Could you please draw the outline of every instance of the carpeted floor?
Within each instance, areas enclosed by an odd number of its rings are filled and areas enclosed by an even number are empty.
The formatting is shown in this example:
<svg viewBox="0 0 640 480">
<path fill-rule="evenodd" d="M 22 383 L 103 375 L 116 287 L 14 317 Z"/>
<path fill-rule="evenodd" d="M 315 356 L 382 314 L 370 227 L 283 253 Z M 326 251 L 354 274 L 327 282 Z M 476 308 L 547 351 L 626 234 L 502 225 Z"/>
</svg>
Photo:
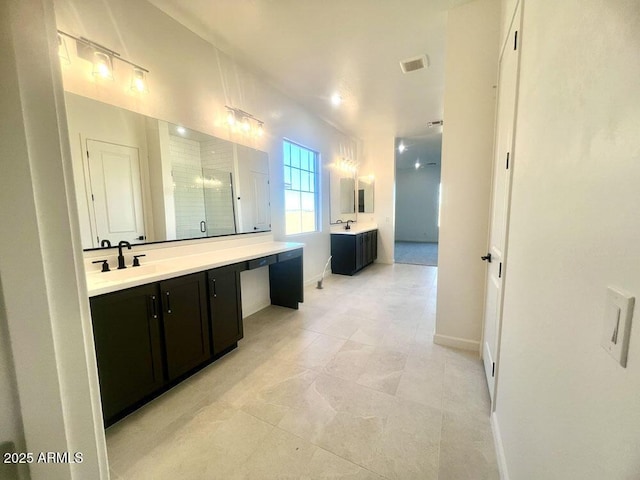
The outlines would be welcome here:
<svg viewBox="0 0 640 480">
<path fill-rule="evenodd" d="M 403 242 L 397 241 L 395 243 L 395 263 L 410 264 L 433 266 L 437 266 L 438 254 L 438 243 Z"/>
</svg>

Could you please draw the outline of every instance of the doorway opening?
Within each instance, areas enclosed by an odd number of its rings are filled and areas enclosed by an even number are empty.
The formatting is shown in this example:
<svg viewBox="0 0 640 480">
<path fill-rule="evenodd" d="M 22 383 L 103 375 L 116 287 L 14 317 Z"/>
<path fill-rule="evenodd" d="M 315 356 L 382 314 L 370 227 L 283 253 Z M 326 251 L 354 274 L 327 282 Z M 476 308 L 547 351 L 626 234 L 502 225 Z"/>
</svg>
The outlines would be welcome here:
<svg viewBox="0 0 640 480">
<path fill-rule="evenodd" d="M 396 185 L 394 255 L 395 263 L 413 264 L 431 266 L 437 266 L 440 213 L 440 190 L 442 137 L 441 132 L 435 132 L 427 136 L 419 137 L 397 138 L 395 151 Z"/>
</svg>

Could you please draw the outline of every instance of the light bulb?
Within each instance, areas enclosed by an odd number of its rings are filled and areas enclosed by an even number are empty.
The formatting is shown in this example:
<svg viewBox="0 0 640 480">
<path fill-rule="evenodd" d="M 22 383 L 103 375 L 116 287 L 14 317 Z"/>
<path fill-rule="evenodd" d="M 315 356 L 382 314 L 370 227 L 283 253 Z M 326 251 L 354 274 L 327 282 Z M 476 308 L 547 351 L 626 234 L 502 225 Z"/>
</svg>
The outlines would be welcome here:
<svg viewBox="0 0 640 480">
<path fill-rule="evenodd" d="M 138 92 L 142 93 L 148 91 L 146 79 L 146 72 L 138 67 L 134 67 L 133 70 L 131 89 Z"/>
<path fill-rule="evenodd" d="M 336 107 L 340 105 L 342 102 L 342 98 L 338 93 L 334 93 L 331 97 L 331 101 L 332 105 Z"/>
<path fill-rule="evenodd" d="M 401 153 L 403 153 L 404 152 L 406 148 L 404 144 L 402 143 L 400 143 L 398 147 L 398 151 Z"/>
<path fill-rule="evenodd" d="M 415 166 L 416 169 L 419 169 L 420 165 L 421 165 L 419 161 L 416 161 Z"/>
<path fill-rule="evenodd" d="M 94 60 L 93 73 L 94 76 L 99 76 L 103 78 L 113 79 L 112 68 L 112 61 L 110 56 L 103 52 L 95 51 L 93 57 Z"/>
<path fill-rule="evenodd" d="M 264 135 L 264 131 L 263 124 L 261 123 L 259 123 L 258 127 L 256 132 L 258 137 L 262 137 Z"/>
<path fill-rule="evenodd" d="M 250 130 L 250 126 L 249 121 L 246 117 L 242 119 L 242 121 L 241 125 L 244 132 L 248 132 Z"/>
<path fill-rule="evenodd" d="M 231 126 L 232 126 L 236 123 L 235 114 L 231 111 L 230 110 L 227 116 L 227 123 Z"/>
</svg>

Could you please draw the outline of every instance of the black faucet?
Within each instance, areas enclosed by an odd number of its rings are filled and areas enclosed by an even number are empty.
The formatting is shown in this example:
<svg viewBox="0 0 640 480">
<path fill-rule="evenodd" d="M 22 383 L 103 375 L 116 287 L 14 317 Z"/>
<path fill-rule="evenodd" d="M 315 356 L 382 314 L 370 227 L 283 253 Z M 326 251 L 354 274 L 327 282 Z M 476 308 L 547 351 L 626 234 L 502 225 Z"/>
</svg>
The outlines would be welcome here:
<svg viewBox="0 0 640 480">
<path fill-rule="evenodd" d="M 101 248 L 105 248 L 105 247 L 109 248 L 112 246 L 110 240 L 106 239 L 103 239 L 100 244 Z"/>
<path fill-rule="evenodd" d="M 122 269 L 126 268 L 125 261 L 125 259 L 122 252 L 122 247 L 125 246 L 130 250 L 131 248 L 131 244 L 127 241 L 120 241 L 118 244 L 118 253 L 119 251 L 118 260 L 118 269 Z"/>
<path fill-rule="evenodd" d="M 350 222 L 353 223 L 353 220 L 347 220 L 345 228 L 346 230 L 350 230 L 351 226 L 350 228 Z"/>
</svg>

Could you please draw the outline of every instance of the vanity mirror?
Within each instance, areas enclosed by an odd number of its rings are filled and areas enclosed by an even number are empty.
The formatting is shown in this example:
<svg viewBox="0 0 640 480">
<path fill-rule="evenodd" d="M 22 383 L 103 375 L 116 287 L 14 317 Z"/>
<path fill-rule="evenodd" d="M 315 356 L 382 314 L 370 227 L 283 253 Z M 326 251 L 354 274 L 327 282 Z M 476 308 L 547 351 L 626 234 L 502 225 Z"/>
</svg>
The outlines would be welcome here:
<svg viewBox="0 0 640 480">
<path fill-rule="evenodd" d="M 356 207 L 355 198 L 356 200 L 355 176 L 353 173 L 347 172 L 336 168 L 332 168 L 330 178 L 330 192 L 331 206 L 330 211 L 331 223 L 339 223 L 338 221 L 346 222 L 348 220 L 356 221 Z"/>
<path fill-rule="evenodd" d="M 362 176 L 358 178 L 358 213 L 374 213 L 374 187 L 375 181 L 373 176 Z"/>
<path fill-rule="evenodd" d="M 122 239 L 133 244 L 209 237 L 270 230 L 269 181 L 268 155 L 258 150 L 73 94 L 65 93 L 67 114 L 83 249 L 99 248 L 106 239 L 115 245 Z"/>
</svg>

